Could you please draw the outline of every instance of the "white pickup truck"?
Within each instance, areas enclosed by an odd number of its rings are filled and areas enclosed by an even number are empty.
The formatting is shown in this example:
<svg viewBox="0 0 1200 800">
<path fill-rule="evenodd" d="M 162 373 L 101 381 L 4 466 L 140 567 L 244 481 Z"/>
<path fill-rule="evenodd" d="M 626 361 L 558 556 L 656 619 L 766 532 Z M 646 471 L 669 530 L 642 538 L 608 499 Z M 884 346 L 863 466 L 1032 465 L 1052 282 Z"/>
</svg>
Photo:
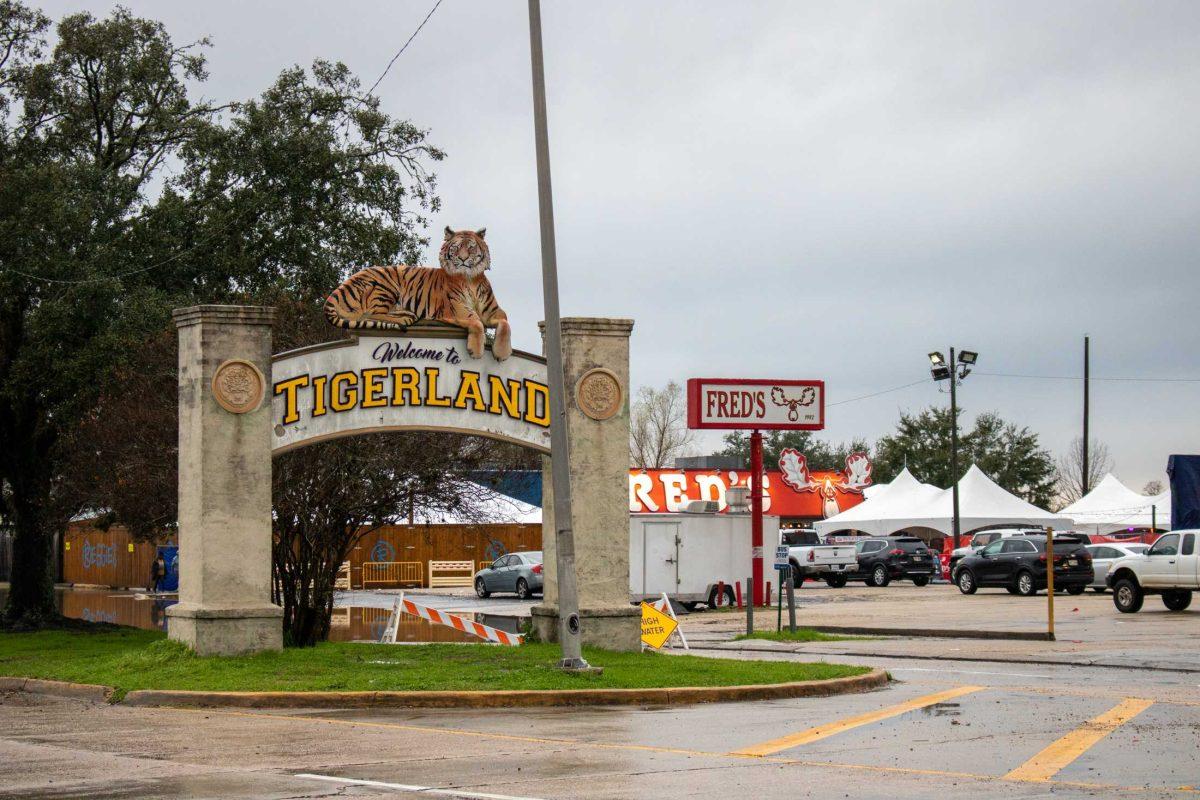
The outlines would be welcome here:
<svg viewBox="0 0 1200 800">
<path fill-rule="evenodd" d="M 839 588 L 846 585 L 847 575 L 857 568 L 857 556 L 854 544 L 834 545 L 822 545 L 815 531 L 808 529 L 790 529 L 781 531 L 781 542 L 788 547 L 794 586 L 798 587 L 806 578 L 823 579 L 832 587 Z"/>
<path fill-rule="evenodd" d="M 1106 585 L 1113 590 L 1115 608 L 1124 613 L 1135 613 L 1141 609 L 1146 595 L 1160 594 L 1164 604 L 1170 611 L 1183 611 L 1190 606 L 1193 590 L 1200 590 L 1200 530 L 1180 530 L 1161 535 L 1144 554 L 1125 557 L 1114 561 L 1106 577 Z"/>
</svg>

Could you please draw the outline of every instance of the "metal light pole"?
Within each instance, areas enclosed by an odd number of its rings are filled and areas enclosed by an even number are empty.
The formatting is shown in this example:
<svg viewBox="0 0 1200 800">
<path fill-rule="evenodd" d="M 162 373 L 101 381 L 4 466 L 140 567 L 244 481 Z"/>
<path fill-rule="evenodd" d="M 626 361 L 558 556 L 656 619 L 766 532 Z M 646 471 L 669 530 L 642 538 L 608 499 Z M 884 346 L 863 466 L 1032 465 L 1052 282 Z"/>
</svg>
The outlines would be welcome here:
<svg viewBox="0 0 1200 800">
<path fill-rule="evenodd" d="M 1084 342 L 1084 369 L 1083 392 L 1083 430 L 1081 468 L 1081 497 L 1087 495 L 1090 491 L 1089 468 L 1089 393 L 1090 371 L 1090 337 L 1085 335 Z"/>
<path fill-rule="evenodd" d="M 559 637 L 562 653 L 559 668 L 573 670 L 589 669 L 589 664 L 582 658 L 574 550 L 572 508 L 569 463 L 569 443 L 566 426 L 566 402 L 561 340 L 561 329 L 549 157 L 540 9 L 540 0 L 528 0 L 536 153 L 538 181 L 541 256 L 542 264 L 547 362 L 551 417 L 551 475 L 554 509 L 557 590 L 558 594 Z"/>
<path fill-rule="evenodd" d="M 952 520 L 953 547 L 957 550 L 960 546 L 960 518 L 958 477 L 958 441 L 956 388 L 958 383 L 970 374 L 978 356 L 977 352 L 965 350 L 957 353 L 954 347 L 949 348 L 949 362 L 947 363 L 940 352 L 930 352 L 931 374 L 935 381 L 949 380 L 952 422 L 951 437 Z"/>
</svg>

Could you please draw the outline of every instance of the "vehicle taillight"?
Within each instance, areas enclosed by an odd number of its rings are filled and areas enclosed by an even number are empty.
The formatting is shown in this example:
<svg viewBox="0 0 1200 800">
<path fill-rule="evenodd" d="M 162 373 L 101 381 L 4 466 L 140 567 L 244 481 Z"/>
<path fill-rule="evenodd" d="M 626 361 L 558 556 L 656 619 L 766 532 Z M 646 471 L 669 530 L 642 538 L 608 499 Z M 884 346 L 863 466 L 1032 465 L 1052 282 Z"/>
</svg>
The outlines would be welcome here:
<svg viewBox="0 0 1200 800">
<path fill-rule="evenodd" d="M 889 551 L 888 555 L 893 556 L 900 556 L 904 555 L 904 550 L 897 548 Z"/>
<path fill-rule="evenodd" d="M 815 551 L 811 550 L 807 553 L 807 560 L 810 562 L 815 562 Z"/>
<path fill-rule="evenodd" d="M 1039 556 L 1039 561 L 1043 563 L 1047 562 L 1047 554 L 1045 553 L 1040 553 Z"/>
<path fill-rule="evenodd" d="M 543 570 L 543 564 L 537 564 L 532 567 L 531 572 L 534 574 L 541 575 Z"/>
</svg>

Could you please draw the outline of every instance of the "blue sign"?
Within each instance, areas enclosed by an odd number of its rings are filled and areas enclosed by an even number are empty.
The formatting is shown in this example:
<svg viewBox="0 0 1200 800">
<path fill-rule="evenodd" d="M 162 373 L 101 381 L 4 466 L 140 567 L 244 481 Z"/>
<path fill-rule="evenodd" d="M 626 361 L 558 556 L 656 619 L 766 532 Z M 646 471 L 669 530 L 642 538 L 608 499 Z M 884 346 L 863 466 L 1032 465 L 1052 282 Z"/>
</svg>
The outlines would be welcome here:
<svg viewBox="0 0 1200 800">
<path fill-rule="evenodd" d="M 395 549 L 390 543 L 383 539 L 378 539 L 370 551 L 370 560 L 374 562 L 396 562 L 396 553 Z"/>
</svg>

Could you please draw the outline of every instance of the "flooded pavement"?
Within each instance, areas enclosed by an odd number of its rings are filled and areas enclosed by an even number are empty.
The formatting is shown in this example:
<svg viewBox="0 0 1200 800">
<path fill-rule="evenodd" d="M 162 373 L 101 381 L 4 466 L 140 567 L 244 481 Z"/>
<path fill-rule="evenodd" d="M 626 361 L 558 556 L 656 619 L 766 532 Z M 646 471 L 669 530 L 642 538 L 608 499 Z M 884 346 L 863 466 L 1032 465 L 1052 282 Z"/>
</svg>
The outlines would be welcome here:
<svg viewBox="0 0 1200 800">
<path fill-rule="evenodd" d="M 55 590 L 56 605 L 63 615 L 71 618 L 153 630 L 167 631 L 170 622 L 165 610 L 179 601 L 176 594 L 152 595 L 143 592 L 59 586 Z M 378 642 L 381 638 L 398 595 L 359 591 L 350 593 L 338 592 L 331 620 L 330 641 Z M 443 595 L 423 595 L 413 600 L 442 610 L 454 605 L 456 613 L 470 620 L 517 634 L 528 620 L 528 603 L 514 603 L 511 615 L 457 610 L 460 598 Z M 448 627 L 432 624 L 423 619 L 404 615 L 397 628 L 396 642 L 479 642 L 479 638 Z M 0 607 L 5 602 L 7 591 L 0 588 Z"/>
</svg>

